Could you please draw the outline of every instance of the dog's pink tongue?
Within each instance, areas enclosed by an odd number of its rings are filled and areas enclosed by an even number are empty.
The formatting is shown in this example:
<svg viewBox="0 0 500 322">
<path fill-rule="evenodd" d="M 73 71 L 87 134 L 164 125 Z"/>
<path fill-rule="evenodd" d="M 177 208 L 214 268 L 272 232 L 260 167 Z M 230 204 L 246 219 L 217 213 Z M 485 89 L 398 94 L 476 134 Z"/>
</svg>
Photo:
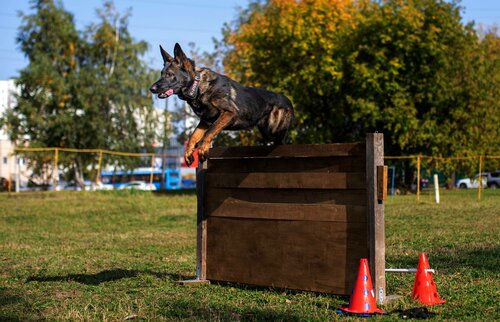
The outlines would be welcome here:
<svg viewBox="0 0 500 322">
<path fill-rule="evenodd" d="M 168 96 L 171 96 L 173 93 L 174 92 L 173 89 L 169 89 L 164 93 Z"/>
</svg>

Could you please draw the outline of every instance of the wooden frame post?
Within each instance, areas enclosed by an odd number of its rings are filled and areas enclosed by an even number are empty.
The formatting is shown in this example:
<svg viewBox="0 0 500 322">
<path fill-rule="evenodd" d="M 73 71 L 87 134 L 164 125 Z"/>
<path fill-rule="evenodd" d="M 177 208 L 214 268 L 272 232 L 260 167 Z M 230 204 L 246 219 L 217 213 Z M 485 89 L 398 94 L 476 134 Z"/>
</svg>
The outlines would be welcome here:
<svg viewBox="0 0 500 322">
<path fill-rule="evenodd" d="M 203 162 L 199 161 L 196 173 L 197 191 L 197 243 L 196 266 L 196 279 L 200 281 L 206 281 L 206 262 L 207 240 L 206 204 L 206 181 L 207 161 Z"/>
<path fill-rule="evenodd" d="M 211 283 L 206 278 L 206 263 L 207 241 L 207 226 L 206 203 L 206 181 L 207 161 L 203 162 L 199 162 L 196 172 L 196 182 L 197 204 L 197 239 L 196 262 L 196 275 L 195 279 L 179 281 L 179 285 L 186 285 L 207 284 Z"/>
<path fill-rule="evenodd" d="M 367 219 L 368 221 L 368 239 L 370 272 L 372 277 L 375 296 L 379 304 L 384 304 L 386 297 L 385 260 L 385 236 L 384 213 L 384 201 L 378 199 L 377 182 L 384 178 L 377 179 L 377 167 L 384 167 L 384 149 L 383 134 L 379 133 L 369 133 L 366 139 L 366 167 L 368 203 Z"/>
</svg>

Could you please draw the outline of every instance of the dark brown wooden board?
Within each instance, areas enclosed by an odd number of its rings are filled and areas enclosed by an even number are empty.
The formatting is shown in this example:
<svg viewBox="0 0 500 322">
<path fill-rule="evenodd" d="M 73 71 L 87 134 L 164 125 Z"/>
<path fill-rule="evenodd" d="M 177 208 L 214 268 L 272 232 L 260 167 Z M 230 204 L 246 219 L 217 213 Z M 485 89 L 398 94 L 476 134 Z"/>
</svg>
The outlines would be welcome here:
<svg viewBox="0 0 500 322">
<path fill-rule="evenodd" d="M 365 172 L 365 156 L 353 156 L 349 157 L 343 156 L 339 157 L 319 157 L 297 158 L 231 158 L 227 159 L 221 158 L 209 160 L 208 172 L 233 173 L 266 172 L 320 172 L 324 173 L 341 172 Z"/>
<path fill-rule="evenodd" d="M 368 257 L 366 223 L 350 223 L 270 220 L 212 217 L 207 219 L 207 238 L 207 280 L 234 282 L 240 283 L 341 294 L 350 294 L 353 286 L 360 257 Z"/>
<path fill-rule="evenodd" d="M 219 204 L 228 199 L 259 203 L 273 203 L 304 204 L 319 204 L 326 203 L 346 205 L 357 205 L 366 206 L 366 190 L 360 189 L 345 189 L 341 190 L 337 189 L 269 189 L 247 188 L 243 189 L 221 188 L 213 188 L 207 188 L 207 193 L 210 197 L 206 202 L 211 205 Z"/>
<path fill-rule="evenodd" d="M 380 201 L 385 201 L 387 197 L 388 179 L 388 166 L 377 166 L 377 199 Z"/>
<path fill-rule="evenodd" d="M 259 219 L 290 220 L 312 221 L 325 222 L 362 222 L 366 223 L 366 206 L 353 206 L 330 204 L 297 204 L 275 203 L 257 203 L 227 199 L 218 204 L 209 202 L 207 209 L 210 217 L 254 218 Z"/>
<path fill-rule="evenodd" d="M 319 144 L 297 145 L 260 146 L 228 147 L 215 147 L 209 150 L 209 159 L 222 158 L 243 158 L 274 157 L 320 157 L 343 156 L 356 156 L 363 155 L 366 153 L 364 144 L 356 143 L 337 143 L 333 144 Z"/>
<path fill-rule="evenodd" d="M 210 188 L 214 187 L 221 188 L 269 188 L 274 189 L 278 188 L 283 189 L 364 189 L 366 185 L 366 177 L 365 173 L 310 173 L 306 172 L 294 173 L 267 173 L 263 172 L 245 173 L 213 173 L 207 172 L 207 186 Z"/>
</svg>

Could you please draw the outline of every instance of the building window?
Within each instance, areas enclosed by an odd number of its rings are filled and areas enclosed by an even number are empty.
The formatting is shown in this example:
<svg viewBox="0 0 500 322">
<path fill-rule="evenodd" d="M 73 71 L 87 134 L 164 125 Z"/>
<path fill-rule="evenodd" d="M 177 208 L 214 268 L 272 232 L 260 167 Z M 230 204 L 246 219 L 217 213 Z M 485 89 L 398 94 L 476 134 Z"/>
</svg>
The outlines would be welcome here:
<svg viewBox="0 0 500 322">
<path fill-rule="evenodd" d="M 7 157 L 3 157 L 3 164 L 7 164 L 8 162 L 8 158 Z"/>
</svg>

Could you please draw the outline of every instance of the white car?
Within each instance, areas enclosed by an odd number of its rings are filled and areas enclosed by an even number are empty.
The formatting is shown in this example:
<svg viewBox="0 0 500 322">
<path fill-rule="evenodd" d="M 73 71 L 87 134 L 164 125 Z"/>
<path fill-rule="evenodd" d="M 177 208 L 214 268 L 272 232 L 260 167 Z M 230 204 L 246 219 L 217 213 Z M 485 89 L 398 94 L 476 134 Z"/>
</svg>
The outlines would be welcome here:
<svg viewBox="0 0 500 322">
<path fill-rule="evenodd" d="M 456 183 L 456 187 L 462 189 L 472 188 L 476 188 L 476 190 L 479 186 L 479 174 L 477 174 L 473 179 L 467 178 L 462 179 L 460 180 Z M 487 173 L 483 173 L 481 176 L 482 188 L 486 188 L 487 186 Z"/>
<path fill-rule="evenodd" d="M 92 190 L 113 190 L 114 188 L 115 187 L 111 184 L 105 184 L 101 182 L 94 182 L 92 186 Z"/>
<path fill-rule="evenodd" d="M 155 185 L 141 181 L 130 181 L 123 186 L 122 189 L 130 189 L 141 190 L 152 191 L 156 190 L 156 189 Z"/>
</svg>

